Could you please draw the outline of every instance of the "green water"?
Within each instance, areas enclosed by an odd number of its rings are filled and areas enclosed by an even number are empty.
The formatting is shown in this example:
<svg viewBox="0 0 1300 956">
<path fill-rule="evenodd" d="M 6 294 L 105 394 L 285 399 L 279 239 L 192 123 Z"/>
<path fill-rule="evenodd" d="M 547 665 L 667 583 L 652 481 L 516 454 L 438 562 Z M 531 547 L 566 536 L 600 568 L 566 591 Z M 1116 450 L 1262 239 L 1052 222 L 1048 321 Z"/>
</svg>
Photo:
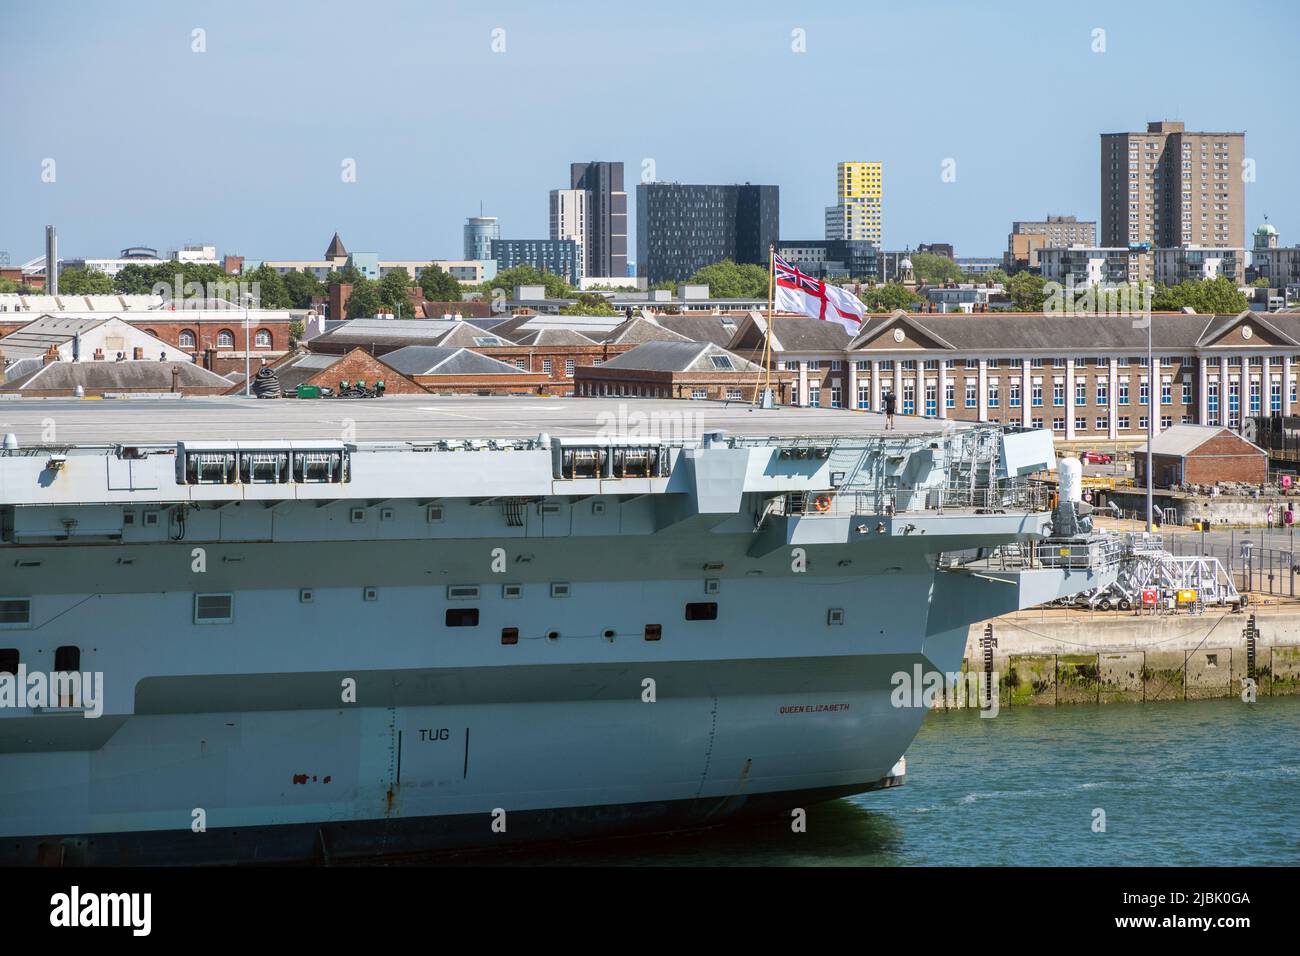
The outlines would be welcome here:
<svg viewBox="0 0 1300 956">
<path fill-rule="evenodd" d="M 973 712 L 931 713 L 907 755 L 908 781 L 900 788 L 809 807 L 807 833 L 794 834 L 787 823 L 766 823 L 650 838 L 616 840 L 474 858 L 474 864 L 543 865 L 1048 865 L 1300 865 L 1300 696 L 1245 704 L 1237 700 L 1004 709 L 996 719 L 983 719 Z M 1093 832 L 1095 809 L 1105 811 L 1105 832 Z"/>
</svg>

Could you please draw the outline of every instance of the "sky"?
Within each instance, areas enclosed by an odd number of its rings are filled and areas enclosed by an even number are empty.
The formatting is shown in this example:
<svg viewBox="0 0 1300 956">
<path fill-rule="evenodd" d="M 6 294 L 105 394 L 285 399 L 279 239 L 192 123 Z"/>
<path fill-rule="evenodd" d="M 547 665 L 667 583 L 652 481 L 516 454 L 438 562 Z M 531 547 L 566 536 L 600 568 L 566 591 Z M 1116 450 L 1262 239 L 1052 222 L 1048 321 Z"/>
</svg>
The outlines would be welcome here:
<svg viewBox="0 0 1300 956">
<path fill-rule="evenodd" d="M 1183 120 L 1189 130 L 1242 130 L 1257 179 L 1246 185 L 1247 237 L 1266 214 L 1287 245 L 1300 243 L 1299 3 L 1289 0 L 1173 0 L 1063 3 L 998 0 L 630 2 L 389 0 L 288 2 L 0 0 L 6 42 L 0 68 L 6 115 L 0 128 L 0 258 L 16 264 L 42 254 L 44 225 L 57 225 L 63 257 L 112 257 L 131 244 L 167 251 L 192 242 L 257 259 L 318 258 L 337 229 L 348 248 L 392 259 L 461 258 L 463 220 L 482 211 L 499 217 L 504 238 L 546 238 L 549 189 L 567 186 L 570 161 L 623 160 L 635 231 L 635 184 L 643 176 L 690 183 L 767 183 L 780 185 L 782 238 L 820 238 L 839 160 L 883 161 L 885 248 L 949 241 L 959 256 L 1001 255 L 1012 221 L 1065 213 L 1096 220 L 1099 209 L 1099 133 L 1142 130 L 1149 120 Z"/>
</svg>

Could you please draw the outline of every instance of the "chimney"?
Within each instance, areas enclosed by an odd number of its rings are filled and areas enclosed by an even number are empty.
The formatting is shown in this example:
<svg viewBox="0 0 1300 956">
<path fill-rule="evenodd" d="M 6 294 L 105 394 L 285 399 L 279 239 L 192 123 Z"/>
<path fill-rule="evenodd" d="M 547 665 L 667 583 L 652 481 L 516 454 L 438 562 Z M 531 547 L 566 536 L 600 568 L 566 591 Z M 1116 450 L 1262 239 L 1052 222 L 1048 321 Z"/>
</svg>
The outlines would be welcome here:
<svg viewBox="0 0 1300 956">
<path fill-rule="evenodd" d="M 59 296 L 58 279 L 58 270 L 57 235 L 54 225 L 46 225 L 46 276 L 45 293 L 52 296 Z"/>
<path fill-rule="evenodd" d="M 47 365 L 59 361 L 59 355 L 56 346 L 51 344 L 47 349 L 43 356 L 43 365 Z"/>
<path fill-rule="evenodd" d="M 329 293 L 328 319 L 337 320 L 346 318 L 346 306 L 352 290 L 352 285 L 348 283 L 341 283 L 330 286 Z"/>
<path fill-rule="evenodd" d="M 216 350 L 215 348 L 209 347 L 204 350 L 203 355 L 203 367 L 210 371 L 214 370 L 214 365 Z"/>
</svg>

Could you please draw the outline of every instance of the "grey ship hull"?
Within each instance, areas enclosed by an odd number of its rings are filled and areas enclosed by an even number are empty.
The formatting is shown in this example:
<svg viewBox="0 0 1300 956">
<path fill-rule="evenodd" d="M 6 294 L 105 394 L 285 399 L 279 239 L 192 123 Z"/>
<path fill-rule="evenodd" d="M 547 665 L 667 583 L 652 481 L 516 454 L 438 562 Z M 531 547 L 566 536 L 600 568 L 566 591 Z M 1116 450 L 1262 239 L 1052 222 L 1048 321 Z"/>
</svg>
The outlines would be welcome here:
<svg viewBox="0 0 1300 956">
<path fill-rule="evenodd" d="M 940 556 L 1040 537 L 1049 523 L 1044 512 L 897 513 L 845 495 L 828 514 L 767 512 L 775 489 L 824 481 L 828 463 L 785 465 L 773 450 L 736 447 L 674 457 L 671 478 L 630 481 L 549 481 L 550 453 L 536 450 L 393 456 L 399 464 L 433 468 L 442 493 L 379 495 L 360 463 L 349 486 L 335 489 L 182 486 L 171 491 L 163 463 L 122 492 L 96 491 L 68 481 L 104 484 L 104 458 L 70 459 L 53 478 L 31 458 L 1 457 L 0 504 L 9 503 L 4 592 L 30 600 L 30 625 L 1 635 L 35 668 L 61 645 L 81 647 L 80 670 L 105 674 L 102 717 L 49 708 L 0 713 L 0 862 L 223 863 L 341 859 L 711 825 L 753 813 L 788 814 L 816 802 L 902 783 L 904 754 L 927 710 L 891 699 L 895 675 L 958 669 L 969 623 L 1097 584 L 1095 574 L 1042 570 L 999 578 L 939 568 Z M 542 465 L 545 490 L 514 527 L 499 499 L 510 487 L 475 499 L 453 469 L 505 460 L 517 471 Z M 232 595 L 232 621 L 215 625 L 196 621 L 198 592 Z M 123 522 L 123 512 L 161 502 L 171 513 L 157 529 Z M 692 620 L 689 605 L 716 604 L 716 617 Z M 194 547 L 206 550 L 206 570 L 193 571 Z M 509 557 L 503 574 L 491 565 L 498 549 Z M 472 607 L 473 621 L 447 614 Z M 426 509 L 440 500 L 437 525 Z"/>
</svg>

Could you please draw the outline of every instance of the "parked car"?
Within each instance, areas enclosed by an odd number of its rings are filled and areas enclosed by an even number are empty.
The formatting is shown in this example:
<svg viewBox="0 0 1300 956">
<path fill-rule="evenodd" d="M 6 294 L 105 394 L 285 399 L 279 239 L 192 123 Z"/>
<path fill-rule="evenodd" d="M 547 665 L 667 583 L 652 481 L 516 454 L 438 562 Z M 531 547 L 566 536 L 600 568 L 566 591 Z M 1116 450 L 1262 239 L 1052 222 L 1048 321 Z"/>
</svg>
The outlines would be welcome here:
<svg viewBox="0 0 1300 956">
<path fill-rule="evenodd" d="M 1083 453 L 1083 459 L 1084 463 L 1093 464 L 1109 464 L 1113 462 L 1113 458 L 1110 454 L 1093 451 L 1088 451 Z"/>
</svg>

